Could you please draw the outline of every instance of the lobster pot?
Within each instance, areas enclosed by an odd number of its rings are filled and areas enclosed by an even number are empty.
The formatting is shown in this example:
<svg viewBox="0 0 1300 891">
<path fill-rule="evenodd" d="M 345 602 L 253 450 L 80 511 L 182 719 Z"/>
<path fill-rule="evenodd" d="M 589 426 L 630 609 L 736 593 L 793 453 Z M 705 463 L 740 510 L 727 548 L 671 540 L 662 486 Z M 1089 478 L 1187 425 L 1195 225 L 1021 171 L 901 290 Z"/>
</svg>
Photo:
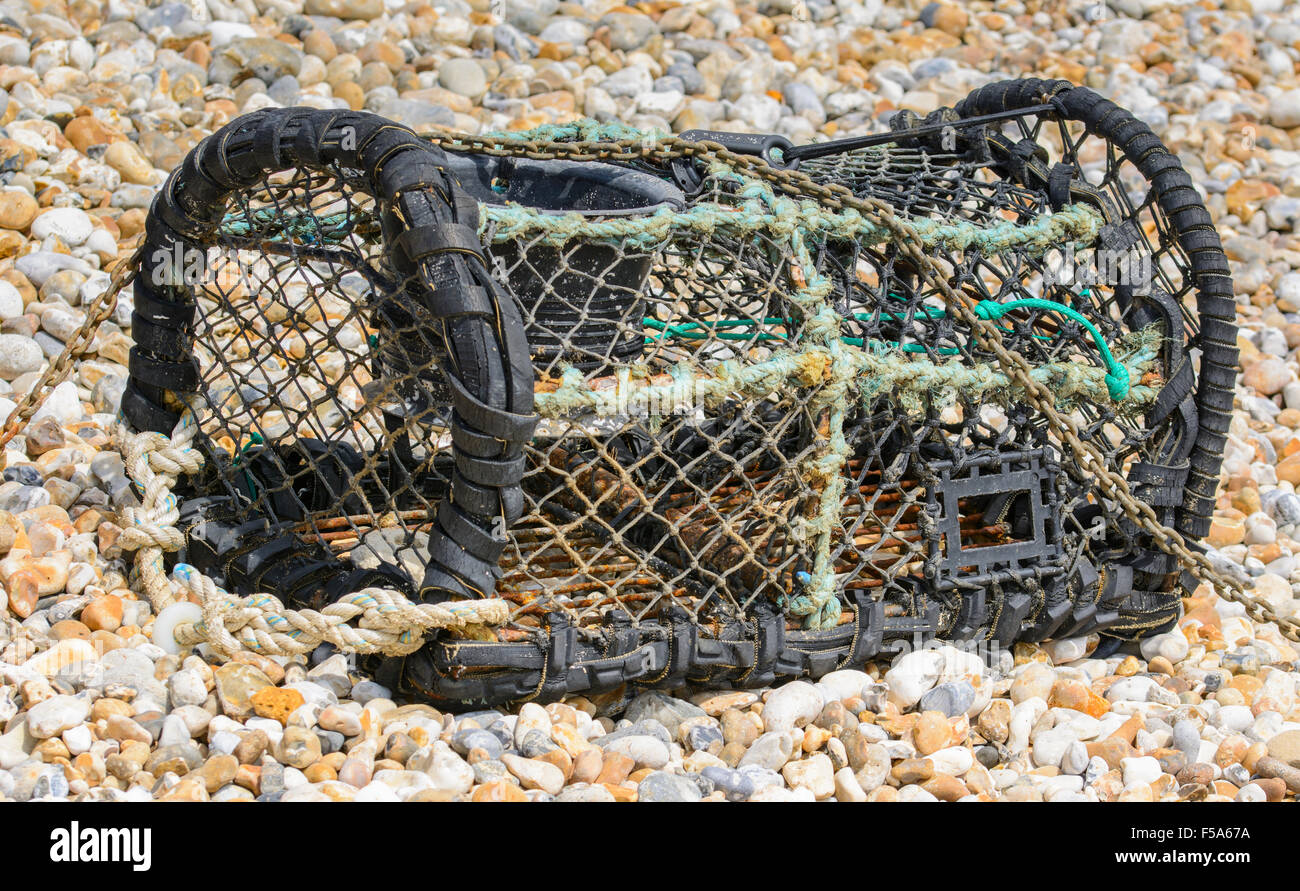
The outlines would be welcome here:
<svg viewBox="0 0 1300 891">
<path fill-rule="evenodd" d="M 585 695 L 609 703 L 644 686 L 676 691 L 688 684 L 756 686 L 858 666 L 933 638 L 985 648 L 1101 634 L 1094 658 L 1176 625 L 1184 576 L 1129 500 L 1115 498 L 1115 474 L 1160 525 L 1195 539 L 1207 530 L 1232 406 L 1236 334 L 1228 265 L 1189 175 L 1146 127 L 1096 94 L 1060 82 L 990 84 L 926 124 L 900 115 L 897 130 L 836 146 L 804 147 L 793 172 L 714 148 L 638 139 L 596 122 L 540 131 L 553 139 L 440 136 L 436 145 L 368 114 L 273 108 L 228 124 L 172 175 L 149 222 L 136 278 L 131 367 L 122 410 L 136 430 L 173 430 L 182 401 L 206 469 L 176 489 L 183 560 L 235 595 L 272 592 L 285 603 L 320 610 L 343 595 L 382 586 L 431 604 L 494 597 L 506 608 L 500 624 L 441 630 L 406 657 L 362 667 L 395 692 L 452 707 Z M 197 282 L 173 275 L 167 258 L 197 252 L 217 266 Z M 615 157 L 622 166 L 571 160 Z"/>
<path fill-rule="evenodd" d="M 498 276 L 520 303 L 534 365 L 542 371 L 558 371 L 562 363 L 587 372 L 638 359 L 644 344 L 642 321 L 646 308 L 643 292 L 655 257 L 656 246 L 615 238 L 583 238 L 556 245 L 544 237 L 492 240 L 490 251 Z M 672 184 L 648 174 L 607 164 L 532 160 L 451 153 L 450 167 L 470 196 L 489 206 L 488 219 L 508 208 L 569 218 L 575 231 L 591 232 L 603 224 L 632 221 L 662 212 L 681 211 L 685 206 L 684 194 Z"/>
</svg>

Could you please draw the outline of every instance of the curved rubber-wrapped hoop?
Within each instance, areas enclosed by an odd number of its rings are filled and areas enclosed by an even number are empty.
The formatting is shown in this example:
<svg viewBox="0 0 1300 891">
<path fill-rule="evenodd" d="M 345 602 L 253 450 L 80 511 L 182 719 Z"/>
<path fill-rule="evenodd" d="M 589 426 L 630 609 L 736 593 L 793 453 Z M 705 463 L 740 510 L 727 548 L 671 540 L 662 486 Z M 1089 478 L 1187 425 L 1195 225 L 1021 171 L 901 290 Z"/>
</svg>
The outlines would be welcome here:
<svg viewBox="0 0 1300 891">
<path fill-rule="evenodd" d="M 1112 142 L 1150 183 L 1158 204 L 1191 264 L 1200 332 L 1198 341 L 1201 357 L 1195 396 L 1198 422 L 1189 460 L 1190 466 L 1182 503 L 1175 513 L 1175 529 L 1188 538 L 1198 540 L 1208 533 L 1231 414 L 1238 354 L 1236 343 L 1235 300 L 1228 262 L 1219 237 L 1189 174 L 1149 127 L 1126 110 L 1089 89 L 1060 80 L 1027 79 L 990 84 L 975 91 L 954 108 L 962 118 L 1051 103 L 1063 118 L 1082 123 L 1089 133 Z"/>
<path fill-rule="evenodd" d="M 491 595 L 505 530 L 521 511 L 522 448 L 533 432 L 533 373 L 521 320 L 514 302 L 503 294 L 485 265 L 478 236 L 478 205 L 464 194 L 447 171 L 443 152 L 402 126 L 368 113 L 273 108 L 242 116 L 200 142 L 170 176 L 151 205 L 135 288 L 133 327 L 137 344 L 131 351 L 129 379 L 121 410 L 135 429 L 170 432 L 178 419 L 177 409 L 201 382 L 191 351 L 196 307 L 193 283 L 185 282 L 184 269 L 216 241 L 230 195 L 257 186 L 266 175 L 293 168 L 334 172 L 340 167 L 360 172 L 378 210 L 387 261 L 413 297 L 424 301 L 447 326 L 450 357 L 443 370 L 453 395 L 453 470 L 450 495 L 440 506 L 430 541 L 431 560 L 425 578 L 416 582 L 421 598 Z M 482 311 L 485 294 L 491 311 Z"/>
</svg>

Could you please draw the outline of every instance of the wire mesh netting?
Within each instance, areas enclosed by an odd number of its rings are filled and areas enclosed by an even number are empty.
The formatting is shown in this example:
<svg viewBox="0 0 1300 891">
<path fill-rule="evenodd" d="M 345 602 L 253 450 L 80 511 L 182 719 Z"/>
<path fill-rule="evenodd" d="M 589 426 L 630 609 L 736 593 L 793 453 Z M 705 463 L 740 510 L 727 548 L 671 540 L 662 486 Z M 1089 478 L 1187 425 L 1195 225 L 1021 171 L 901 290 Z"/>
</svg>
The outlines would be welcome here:
<svg viewBox="0 0 1300 891">
<path fill-rule="evenodd" d="M 904 612 L 918 609 L 926 575 L 948 589 L 961 586 L 949 548 L 976 551 L 1013 540 L 1037 545 L 985 574 L 1059 575 L 1070 569 L 1065 541 L 1086 542 L 1074 513 L 1092 494 L 1059 475 L 1059 448 L 1032 418 L 1007 414 L 984 382 L 996 374 L 907 262 L 888 248 L 822 232 L 804 250 L 812 268 L 801 266 L 785 232 L 792 222 L 740 195 L 746 183 L 712 174 L 692 209 L 737 217 L 703 234 L 686 215 L 660 230 L 632 217 L 632 234 L 594 242 L 554 228 L 548 214 L 485 216 L 497 269 L 520 303 L 535 354 L 539 411 L 545 417 L 528 455 L 526 522 L 512 532 L 498 593 L 519 603 L 519 623 L 557 606 L 589 619 L 614 604 L 643 619 L 670 597 L 698 614 L 709 607 L 740 612 L 756 597 L 792 602 L 817 561 L 808 527 L 829 484 L 814 467 L 830 451 L 827 415 L 837 397 L 848 448 L 840 522 L 830 535 L 836 581 L 844 587 L 878 588 Z M 216 280 L 203 289 L 195 337 L 205 406 L 202 428 L 218 449 L 223 483 L 247 511 L 266 511 L 363 567 L 395 560 L 422 567 L 421 528 L 446 490 L 450 429 L 437 320 L 420 302 L 405 298 L 382 269 L 367 204 L 341 177 L 299 172 L 240 195 L 214 254 Z M 882 148 L 808 172 L 870 183 L 862 190 L 925 196 L 906 210 L 933 209 L 992 225 L 1009 211 L 1028 222 L 1046 211 L 1028 189 L 968 180 L 956 158 Z M 1084 329 L 1047 311 L 1029 309 L 1006 321 L 1006 340 L 1066 385 L 1091 433 L 1112 438 L 1117 461 L 1144 448 L 1151 437 L 1137 413 L 1150 387 L 1112 406 L 1105 397 L 1096 344 Z M 857 394 L 829 396 L 820 351 L 803 352 L 806 308 L 796 294 L 811 278 L 826 278 L 844 341 L 899 367 L 893 379 L 856 381 Z M 1047 244 L 990 256 L 941 252 L 953 278 L 998 301 L 1042 296 Z M 937 499 L 936 461 L 952 479 L 976 478 L 992 457 L 1036 478 L 1024 491 L 973 496 L 958 503 L 958 538 L 933 538 L 948 518 Z M 1140 377 L 1160 375 L 1153 338 L 1132 337 L 1112 296 L 1097 289 L 1058 302 L 1085 309 Z M 968 384 L 946 395 L 907 381 L 951 363 L 970 371 Z M 710 372 L 722 366 L 741 388 Z"/>
<path fill-rule="evenodd" d="M 447 139 L 447 167 L 477 207 L 490 270 L 520 313 L 529 345 L 537 426 L 521 455 L 520 505 L 493 529 L 501 554 L 491 593 L 512 603 L 510 624 L 469 634 L 483 641 L 529 640 L 562 621 L 596 654 L 613 652 L 619 635 L 688 622 L 701 639 L 743 640 L 758 613 L 780 615 L 789 631 L 817 633 L 860 624 L 867 604 L 881 611 L 886 635 L 1030 639 L 1085 630 L 1132 636 L 1170 618 L 1177 567 L 1111 505 L 941 294 L 941 280 L 972 301 L 1090 439 L 1172 523 L 1178 500 L 1153 483 L 1167 467 L 1185 474 L 1197 422 L 1188 400 L 1198 330 L 1192 267 L 1155 190 L 1114 144 L 1061 117 L 1039 113 L 992 126 L 909 136 L 905 114 L 892 141 L 802 163 L 799 177 L 761 178 L 706 152 L 685 183 L 646 140 L 640 157 L 618 165 L 540 156 L 535 141 L 484 153 Z M 331 598 L 340 566 L 370 571 L 408 592 L 419 592 L 430 561 L 430 536 L 457 469 L 454 386 L 467 372 L 463 355 L 448 375 L 455 328 L 416 282 L 395 272 L 377 203 L 356 171 L 337 165 L 279 171 L 231 194 L 193 282 L 194 408 L 209 469 L 184 492 L 182 512 L 226 584 L 243 593 L 275 584 L 316 606 Z M 832 184 L 893 207 L 936 265 L 924 270 L 882 219 L 825 201 L 811 185 Z"/>
</svg>

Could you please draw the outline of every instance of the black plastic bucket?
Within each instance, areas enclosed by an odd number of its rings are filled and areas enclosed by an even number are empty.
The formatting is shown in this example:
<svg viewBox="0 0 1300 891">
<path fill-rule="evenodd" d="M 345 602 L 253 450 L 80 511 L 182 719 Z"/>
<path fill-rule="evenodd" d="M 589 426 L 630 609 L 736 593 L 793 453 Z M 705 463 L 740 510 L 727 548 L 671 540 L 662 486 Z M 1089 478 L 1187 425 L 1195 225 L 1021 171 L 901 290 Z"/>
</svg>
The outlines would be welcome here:
<svg viewBox="0 0 1300 891">
<path fill-rule="evenodd" d="M 643 352 L 644 338 L 642 322 L 646 309 L 643 291 L 655 252 L 615 241 L 576 240 L 559 247 L 512 241 L 488 246 L 490 254 L 506 272 L 506 283 L 521 305 L 534 365 L 545 370 L 562 361 L 586 372 L 636 359 Z M 448 152 L 449 165 L 467 193 L 485 204 L 514 204 L 557 215 L 576 213 L 593 221 L 647 216 L 666 207 L 679 211 L 686 207 L 685 195 L 673 185 L 649 174 L 607 164 L 558 160 L 542 161 Z"/>
</svg>

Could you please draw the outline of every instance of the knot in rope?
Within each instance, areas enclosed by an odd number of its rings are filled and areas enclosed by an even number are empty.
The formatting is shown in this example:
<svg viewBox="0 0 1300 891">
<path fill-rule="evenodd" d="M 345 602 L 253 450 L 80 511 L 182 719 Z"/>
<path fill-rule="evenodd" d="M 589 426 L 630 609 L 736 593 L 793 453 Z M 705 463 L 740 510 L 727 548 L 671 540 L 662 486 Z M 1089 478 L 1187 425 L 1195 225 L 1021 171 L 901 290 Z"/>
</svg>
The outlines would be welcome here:
<svg viewBox="0 0 1300 891">
<path fill-rule="evenodd" d="M 202 622 L 179 622 L 173 632 L 176 642 L 189 646 L 205 641 L 217 654 L 228 658 L 243 648 L 267 655 L 296 655 L 306 653 L 325 642 L 344 652 L 398 656 L 418 651 L 431 631 L 464 629 L 476 625 L 501 625 L 508 620 L 511 605 L 502 598 L 442 603 L 412 603 L 397 591 L 370 587 L 345 596 L 319 610 L 288 610 L 278 598 L 264 593 L 236 599 L 191 565 L 177 564 L 171 581 L 202 602 Z"/>
</svg>

